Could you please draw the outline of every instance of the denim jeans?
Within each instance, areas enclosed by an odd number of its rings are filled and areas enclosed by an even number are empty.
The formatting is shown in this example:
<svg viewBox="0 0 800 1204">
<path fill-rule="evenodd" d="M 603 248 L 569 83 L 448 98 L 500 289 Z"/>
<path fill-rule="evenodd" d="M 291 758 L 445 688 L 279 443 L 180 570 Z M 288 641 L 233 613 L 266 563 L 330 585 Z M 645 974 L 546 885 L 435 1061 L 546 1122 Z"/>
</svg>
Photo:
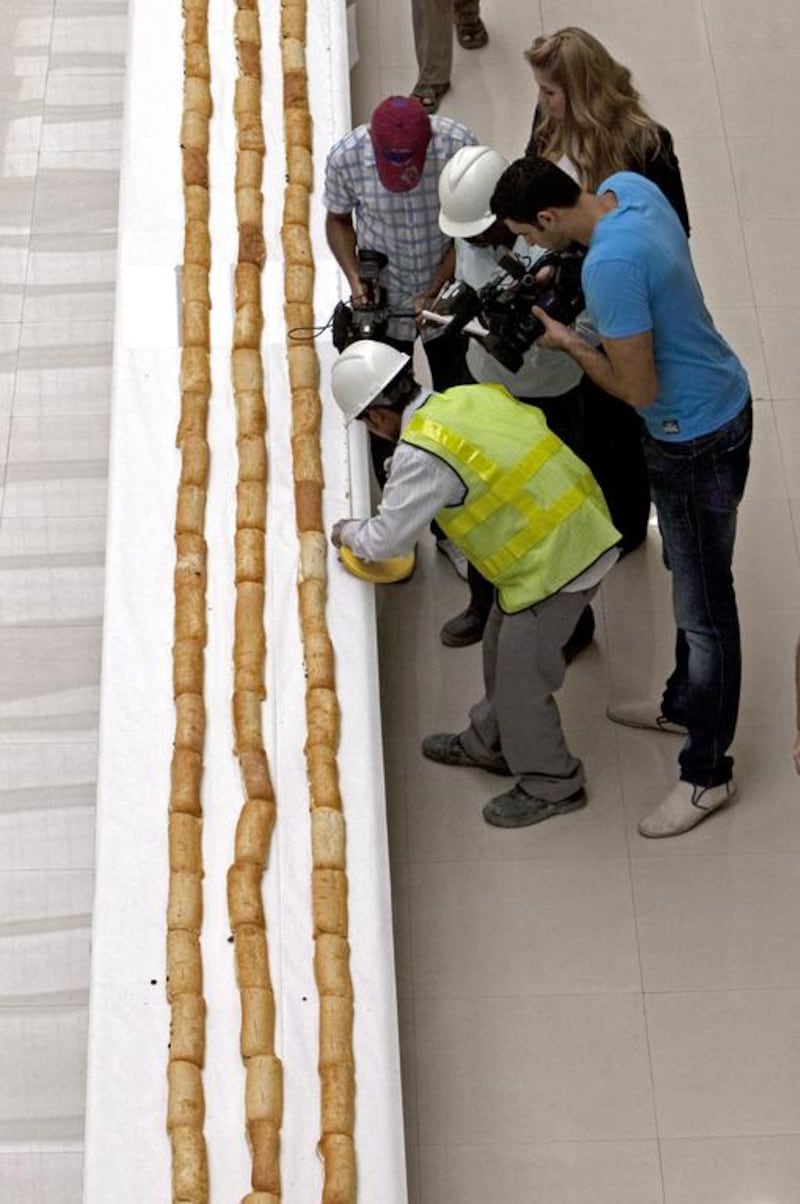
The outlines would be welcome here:
<svg viewBox="0 0 800 1204">
<path fill-rule="evenodd" d="M 668 443 L 645 437 L 645 450 L 652 497 L 656 507 L 663 544 L 665 564 L 672 576 L 673 609 L 677 631 L 675 668 L 667 682 L 661 705 L 664 715 L 687 726 L 689 734 L 679 758 L 681 779 L 705 787 L 721 784 L 731 779 L 733 760 L 727 753 L 733 740 L 738 713 L 741 672 L 740 634 L 732 571 L 738 507 L 747 479 L 752 431 L 752 405 L 749 401 L 735 418 L 715 432 L 688 442 Z"/>
</svg>

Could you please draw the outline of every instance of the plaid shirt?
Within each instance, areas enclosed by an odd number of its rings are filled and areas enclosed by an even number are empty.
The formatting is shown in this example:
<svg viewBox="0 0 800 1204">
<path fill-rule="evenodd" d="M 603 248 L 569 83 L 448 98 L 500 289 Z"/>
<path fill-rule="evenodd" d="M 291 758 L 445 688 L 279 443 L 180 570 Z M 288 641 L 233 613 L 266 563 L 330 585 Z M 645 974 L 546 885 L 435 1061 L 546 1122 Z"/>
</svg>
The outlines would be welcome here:
<svg viewBox="0 0 800 1204">
<path fill-rule="evenodd" d="M 329 153 L 326 165 L 324 205 L 329 212 L 340 215 L 353 213 L 358 248 L 381 251 L 388 256 L 388 265 L 383 274 L 390 309 L 412 310 L 414 297 L 425 293 L 451 241 L 439 228 L 438 180 L 445 163 L 463 146 L 478 144 L 475 135 L 465 126 L 449 118 L 432 116 L 432 133 L 420 182 L 410 191 L 399 193 L 389 191 L 380 183 L 375 162 L 375 155 L 367 124 L 359 126 L 336 143 Z M 413 340 L 417 332 L 414 318 L 396 318 L 389 323 L 389 334 L 396 339 Z"/>
</svg>

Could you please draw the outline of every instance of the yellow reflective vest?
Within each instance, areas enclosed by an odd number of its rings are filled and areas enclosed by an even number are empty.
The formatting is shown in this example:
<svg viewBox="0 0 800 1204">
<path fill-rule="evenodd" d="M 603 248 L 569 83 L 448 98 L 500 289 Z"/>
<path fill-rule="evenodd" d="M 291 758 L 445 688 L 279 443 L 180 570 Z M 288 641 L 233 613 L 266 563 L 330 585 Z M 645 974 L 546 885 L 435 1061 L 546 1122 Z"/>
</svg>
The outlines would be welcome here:
<svg viewBox="0 0 800 1204">
<path fill-rule="evenodd" d="M 478 571 L 497 587 L 502 610 L 513 614 L 549 597 L 582 573 L 622 538 L 611 521 L 603 495 L 589 468 L 548 428 L 540 409 L 517 401 L 505 388 L 494 383 L 453 388 L 430 396 L 408 422 L 401 439 L 442 459 L 460 476 L 467 490 L 463 503 L 440 510 L 435 519 Z"/>
</svg>

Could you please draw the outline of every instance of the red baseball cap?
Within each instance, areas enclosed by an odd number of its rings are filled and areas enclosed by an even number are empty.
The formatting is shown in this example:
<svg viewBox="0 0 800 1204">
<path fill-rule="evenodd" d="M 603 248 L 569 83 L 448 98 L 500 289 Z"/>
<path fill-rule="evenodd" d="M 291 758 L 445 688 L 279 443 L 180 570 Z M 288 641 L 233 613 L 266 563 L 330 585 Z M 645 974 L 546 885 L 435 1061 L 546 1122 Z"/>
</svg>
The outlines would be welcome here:
<svg viewBox="0 0 800 1204">
<path fill-rule="evenodd" d="M 378 175 L 383 186 L 393 192 L 409 191 L 418 185 L 423 170 L 427 150 L 432 134 L 430 118 L 421 102 L 416 97 L 392 96 L 380 103 L 373 112 L 369 128 L 375 154 Z"/>
</svg>

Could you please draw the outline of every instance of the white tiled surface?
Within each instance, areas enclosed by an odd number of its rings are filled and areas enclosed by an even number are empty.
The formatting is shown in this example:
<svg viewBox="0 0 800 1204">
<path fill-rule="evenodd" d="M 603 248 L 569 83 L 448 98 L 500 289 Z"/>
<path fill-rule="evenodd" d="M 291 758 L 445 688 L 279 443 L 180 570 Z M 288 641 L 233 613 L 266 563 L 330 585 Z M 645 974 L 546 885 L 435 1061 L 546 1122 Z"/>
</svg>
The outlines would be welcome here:
<svg viewBox="0 0 800 1204">
<path fill-rule="evenodd" d="M 735 751 L 741 796 L 736 805 L 678 841 L 646 842 L 635 824 L 673 782 L 679 741 L 615 729 L 602 718 L 609 699 L 659 690 L 672 650 L 671 606 L 657 538 L 618 567 L 603 588 L 596 646 L 572 667 L 559 700 L 570 739 L 588 767 L 590 806 L 572 816 L 518 832 L 493 831 L 482 822 L 480 805 L 503 784 L 485 774 L 437 767 L 421 759 L 418 743 L 427 732 L 460 728 L 481 687 L 478 650 L 446 650 L 437 642 L 440 624 L 463 606 L 464 589 L 430 547 L 410 584 L 384 590 L 380 602 L 385 734 L 396 902 L 395 923 L 406 1093 L 410 1199 L 418 1204 L 740 1204 L 795 1204 L 800 1198 L 800 994 L 800 786 L 790 758 L 794 721 L 792 650 L 800 628 L 800 377 L 797 222 L 799 10 L 786 0 L 678 0 L 665 6 L 652 0 L 483 0 L 490 44 L 478 53 L 456 50 L 452 87 L 440 111 L 468 122 L 482 140 L 516 158 L 527 137 L 535 90 L 520 51 L 537 34 L 575 23 L 593 31 L 630 67 L 651 109 L 674 132 L 693 223 L 692 249 L 707 299 L 718 324 L 746 361 L 757 403 L 752 472 L 741 517 L 736 563 L 744 642 L 743 699 Z M 378 99 L 415 83 L 408 22 L 396 4 L 375 0 L 359 10 L 360 63 L 355 72 L 355 120 L 365 120 Z"/>
<path fill-rule="evenodd" d="M 791 653 L 800 624 L 800 393 L 797 81 L 800 16 L 791 0 L 584 0 L 483 0 L 492 41 L 481 52 L 456 51 L 453 87 L 441 111 L 464 118 L 484 140 L 514 157 L 527 137 L 534 93 L 521 50 L 538 32 L 583 23 L 630 65 L 650 106 L 675 134 L 690 204 L 695 259 L 715 318 L 747 362 L 758 403 L 753 468 L 742 516 L 736 564 L 745 643 L 742 719 L 735 749 L 742 797 L 735 807 L 678 841 L 649 844 L 636 835 L 635 821 L 672 782 L 677 744 L 611 729 L 601 716 L 609 697 L 656 688 L 671 657 L 670 603 L 655 540 L 618 568 L 603 591 L 597 645 L 572 667 L 560 701 L 570 738 L 588 766 L 591 805 L 571 817 L 517 833 L 489 830 L 479 813 L 496 780 L 426 764 L 417 749 L 427 731 L 460 726 L 481 679 L 478 650 L 446 651 L 438 642 L 438 626 L 462 605 L 463 588 L 429 548 L 413 581 L 380 597 L 396 931 L 411 1200 L 418 1204 L 794 1204 L 800 1197 L 800 941 L 800 806 L 789 755 L 793 722 Z M 105 492 L 126 0 L 3 0 L 0 10 L 0 1065 L 25 1091 L 0 1090 L 0 1200 L 23 1204 L 80 1201 L 88 944 L 104 549 Z M 358 0 L 361 62 L 354 73 L 354 119 L 363 120 L 378 99 L 415 82 L 406 0 Z"/>
<path fill-rule="evenodd" d="M 0 1199 L 6 1204 L 78 1203 L 81 1186 L 101 636 L 119 154 L 124 80 L 125 0 L 4 0 L 0 8 L 0 1067 Z"/>
</svg>

